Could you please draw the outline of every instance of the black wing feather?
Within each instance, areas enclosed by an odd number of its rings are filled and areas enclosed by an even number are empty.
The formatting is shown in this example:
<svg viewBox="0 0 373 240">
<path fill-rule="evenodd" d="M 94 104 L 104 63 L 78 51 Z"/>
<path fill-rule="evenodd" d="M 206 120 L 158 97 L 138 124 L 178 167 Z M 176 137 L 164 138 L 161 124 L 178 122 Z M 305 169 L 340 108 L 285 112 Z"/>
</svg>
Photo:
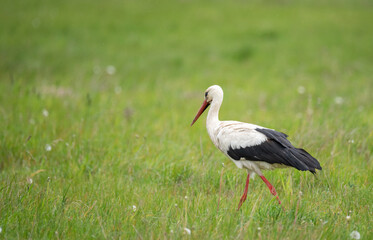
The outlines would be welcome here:
<svg viewBox="0 0 373 240">
<path fill-rule="evenodd" d="M 293 167 L 299 170 L 304 171 L 310 171 L 315 174 L 315 169 L 322 169 L 318 160 L 313 157 L 307 152 L 303 149 L 297 148 L 294 147 L 287 138 L 288 136 L 284 133 L 269 129 L 263 129 L 257 128 L 255 130 L 263 134 L 267 137 L 267 141 L 264 142 L 259 145 L 252 146 L 243 148 L 233 149 L 231 146 L 228 151 L 228 155 L 235 160 L 239 160 L 242 158 L 253 161 L 263 161 L 271 164 L 275 164 L 275 163 Z"/>
</svg>

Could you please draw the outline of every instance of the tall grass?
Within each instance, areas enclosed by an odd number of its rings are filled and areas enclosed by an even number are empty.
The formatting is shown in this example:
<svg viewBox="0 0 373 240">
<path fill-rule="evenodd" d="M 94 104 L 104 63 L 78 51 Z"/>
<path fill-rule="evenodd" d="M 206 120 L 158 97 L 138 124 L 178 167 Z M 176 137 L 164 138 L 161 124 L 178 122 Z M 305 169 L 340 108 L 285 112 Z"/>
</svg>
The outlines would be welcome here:
<svg viewBox="0 0 373 240">
<path fill-rule="evenodd" d="M 357 230 L 363 239 L 372 239 L 372 213 L 373 80 L 373 27 L 372 4 L 368 1 L 277 3 L 269 1 L 246 2 L 202 1 L 36 1 L 16 2 L 5 0 L 0 11 L 0 124 L 0 238 L 9 239 L 77 239 L 138 239 L 348 239 L 352 231 Z M 288 133 L 295 146 L 303 147 L 320 160 L 323 169 L 315 178 L 312 174 L 289 169 L 265 172 L 265 176 L 276 188 L 286 211 L 282 211 L 259 177 L 250 182 L 248 199 L 239 211 L 235 211 L 245 184 L 245 172 L 238 169 L 212 145 L 206 133 L 203 116 L 191 129 L 190 124 L 202 101 L 204 90 L 212 84 L 220 84 L 226 92 L 220 116 L 224 120 L 238 120 L 258 124 Z"/>
</svg>

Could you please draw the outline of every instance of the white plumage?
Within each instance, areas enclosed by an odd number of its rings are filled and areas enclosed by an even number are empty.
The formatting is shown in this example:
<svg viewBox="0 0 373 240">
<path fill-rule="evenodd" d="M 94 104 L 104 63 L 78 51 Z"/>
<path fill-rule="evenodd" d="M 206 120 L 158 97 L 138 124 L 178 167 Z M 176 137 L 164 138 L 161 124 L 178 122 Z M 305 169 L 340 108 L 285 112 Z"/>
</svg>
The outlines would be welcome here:
<svg viewBox="0 0 373 240">
<path fill-rule="evenodd" d="M 249 180 L 255 173 L 259 175 L 269 188 L 272 194 L 276 196 L 280 204 L 281 203 L 274 188 L 263 175 L 262 170 L 271 170 L 282 167 L 293 167 L 303 171 L 310 171 L 315 174 L 315 169 L 321 169 L 319 162 L 304 150 L 294 147 L 287 139 L 287 135 L 277 131 L 252 124 L 235 121 L 220 121 L 218 115 L 223 99 L 223 91 L 220 86 L 214 85 L 205 90 L 205 99 L 200 109 L 192 123 L 192 126 L 208 106 L 211 106 L 207 116 L 206 125 L 208 133 L 214 145 L 236 164 L 237 168 L 242 168 L 247 170 L 248 174 L 244 193 L 240 201 L 238 209 L 241 207 L 242 203 L 246 200 Z"/>
</svg>

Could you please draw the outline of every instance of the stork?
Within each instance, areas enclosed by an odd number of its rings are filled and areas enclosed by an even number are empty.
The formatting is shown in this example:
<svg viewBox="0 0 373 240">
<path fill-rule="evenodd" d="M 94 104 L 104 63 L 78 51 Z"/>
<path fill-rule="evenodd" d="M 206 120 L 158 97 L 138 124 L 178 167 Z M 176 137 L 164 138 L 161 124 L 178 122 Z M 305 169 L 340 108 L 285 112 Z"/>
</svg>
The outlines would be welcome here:
<svg viewBox="0 0 373 240">
<path fill-rule="evenodd" d="M 219 121 L 219 112 L 223 99 L 223 91 L 221 87 L 217 85 L 212 85 L 205 92 L 205 98 L 202 105 L 191 124 L 191 127 L 206 109 L 211 106 L 208 112 L 206 123 L 207 131 L 214 145 L 236 164 L 239 169 L 246 169 L 247 173 L 247 177 L 244 192 L 240 200 L 237 211 L 239 210 L 247 197 L 249 181 L 251 176 L 258 174 L 281 205 L 281 202 L 275 189 L 269 181 L 264 176 L 262 170 L 272 170 L 277 168 L 292 167 L 302 171 L 309 171 L 315 175 L 317 169 L 322 169 L 318 160 L 311 156 L 308 152 L 303 149 L 294 147 L 289 141 L 286 134 L 271 129 L 256 125 L 237 121 Z"/>
</svg>

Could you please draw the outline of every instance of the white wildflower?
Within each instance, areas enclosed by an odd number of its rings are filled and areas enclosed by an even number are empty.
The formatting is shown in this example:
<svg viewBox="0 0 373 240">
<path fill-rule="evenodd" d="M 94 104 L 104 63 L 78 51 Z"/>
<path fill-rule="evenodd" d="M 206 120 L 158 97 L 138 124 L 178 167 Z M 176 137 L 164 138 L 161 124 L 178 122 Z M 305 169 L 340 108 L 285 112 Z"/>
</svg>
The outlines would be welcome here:
<svg viewBox="0 0 373 240">
<path fill-rule="evenodd" d="M 188 196 L 185 196 L 186 201 L 188 198 Z"/>
<path fill-rule="evenodd" d="M 348 222 L 351 218 L 351 216 L 347 215 L 346 218 L 346 219 Z"/>
<path fill-rule="evenodd" d="M 339 105 L 341 105 L 344 101 L 344 99 L 342 97 L 338 96 L 336 98 L 335 96 L 334 102 Z"/>
<path fill-rule="evenodd" d="M 133 212 L 134 212 L 138 209 L 137 208 L 134 204 L 132 207 Z"/>
<path fill-rule="evenodd" d="M 42 113 L 44 117 L 48 117 L 49 115 L 49 114 L 48 110 L 44 109 L 43 108 Z"/>
<path fill-rule="evenodd" d="M 301 191 L 299 191 L 299 196 L 302 196 L 303 194 L 303 192 Z"/>
<path fill-rule="evenodd" d="M 303 86 L 299 86 L 297 90 L 299 94 L 304 94 L 305 92 L 305 87 Z"/>
<path fill-rule="evenodd" d="M 112 75 L 114 75 L 116 72 L 116 68 L 112 65 L 110 65 L 106 67 L 106 70 L 107 74 Z"/>
<path fill-rule="evenodd" d="M 2 232 L 2 228 L 0 226 L 0 234 Z"/>
<path fill-rule="evenodd" d="M 261 227 L 258 227 L 257 230 L 260 231 L 261 231 Z"/>
<path fill-rule="evenodd" d="M 175 207 L 177 207 L 179 205 L 175 203 Z"/>
<path fill-rule="evenodd" d="M 115 92 L 117 95 L 121 93 L 122 91 L 122 90 L 121 86 L 116 86 L 114 92 L 115 90 Z"/>
<path fill-rule="evenodd" d="M 224 169 L 225 165 L 222 161 L 222 166 Z"/>
<path fill-rule="evenodd" d="M 355 142 L 353 141 L 355 140 L 352 139 L 348 140 L 349 145 L 350 144 L 353 144 Z"/>
<path fill-rule="evenodd" d="M 184 228 L 184 233 L 190 235 L 191 234 L 191 230 L 187 228 Z"/>
<path fill-rule="evenodd" d="M 174 232 L 171 228 L 170 233 L 174 233 Z"/>
<path fill-rule="evenodd" d="M 27 183 L 32 184 L 33 182 L 32 178 L 27 178 Z"/>
<path fill-rule="evenodd" d="M 350 235 L 351 238 L 354 239 L 360 239 L 360 233 L 357 231 L 352 231 Z"/>
<path fill-rule="evenodd" d="M 48 151 L 48 152 L 52 150 L 52 148 L 50 144 L 46 144 L 45 146 L 45 150 Z"/>
</svg>

